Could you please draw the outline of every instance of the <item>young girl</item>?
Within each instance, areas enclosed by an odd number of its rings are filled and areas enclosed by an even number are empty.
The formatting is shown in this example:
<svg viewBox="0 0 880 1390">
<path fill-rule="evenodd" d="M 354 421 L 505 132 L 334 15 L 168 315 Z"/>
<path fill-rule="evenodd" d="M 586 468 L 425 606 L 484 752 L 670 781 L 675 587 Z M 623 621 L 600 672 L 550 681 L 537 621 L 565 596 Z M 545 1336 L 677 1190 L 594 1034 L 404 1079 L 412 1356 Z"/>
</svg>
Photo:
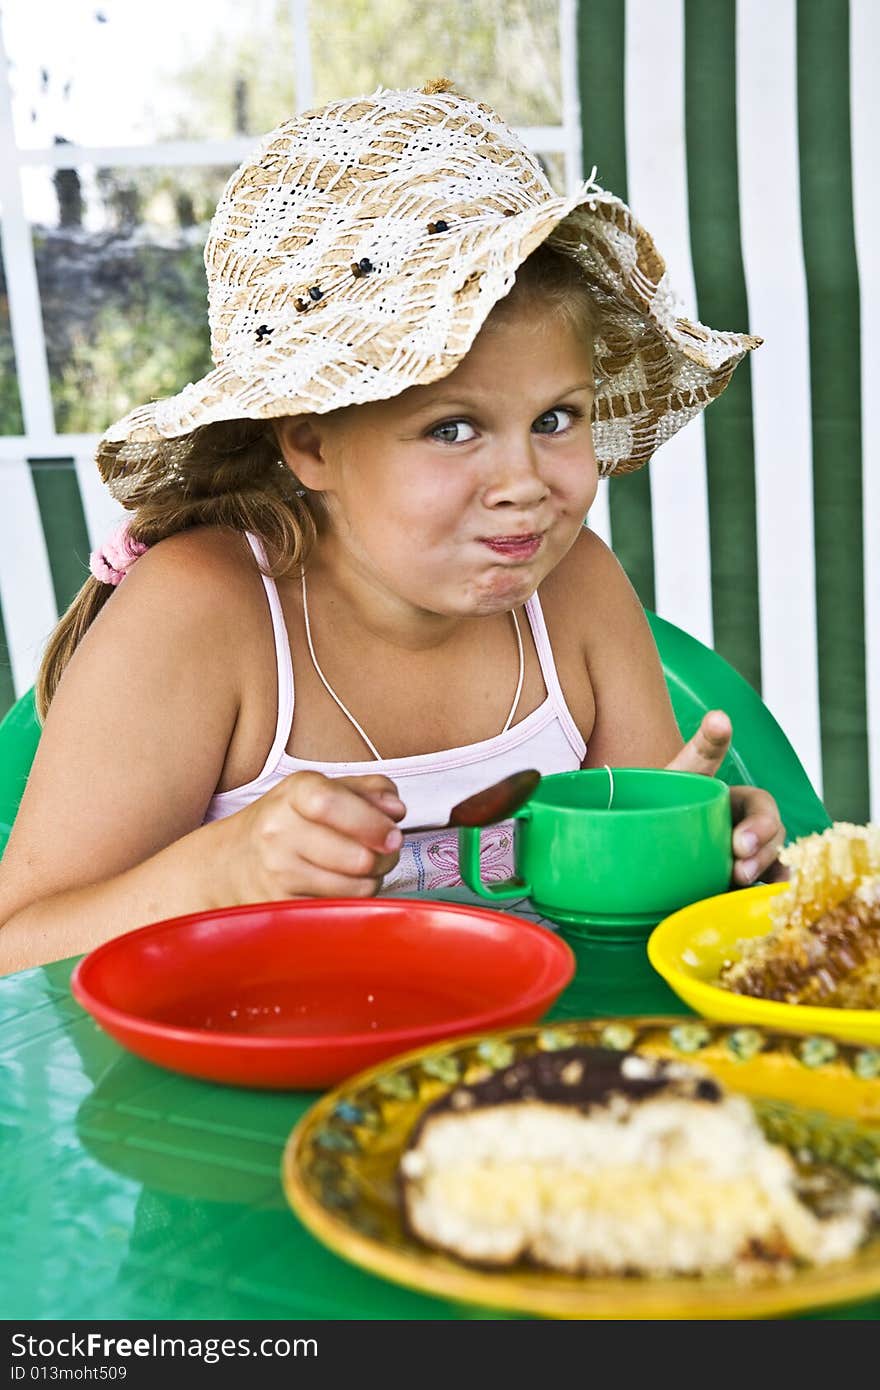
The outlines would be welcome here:
<svg viewBox="0 0 880 1390">
<path fill-rule="evenodd" d="M 614 555 L 583 525 L 602 475 L 634 469 L 724 388 L 739 359 L 760 340 L 678 319 L 659 255 L 627 207 L 591 181 L 568 199 L 555 196 L 536 160 L 494 112 L 455 93 L 443 79 L 420 91 L 385 91 L 318 110 L 281 124 L 227 184 L 205 247 L 214 371 L 173 398 L 139 408 L 106 432 L 97 461 L 112 494 L 133 513 L 127 528 L 92 557 L 91 576 L 50 640 L 36 691 L 46 726 L 4 861 L 0 897 L 0 969 L 11 970 L 82 952 L 121 932 L 176 913 L 263 900 L 413 891 L 458 881 L 454 832 L 406 835 L 407 825 L 443 825 L 456 801 L 523 767 L 549 773 L 608 763 L 716 771 L 730 742 L 730 721 L 716 710 L 683 748 L 646 618 Z M 769 869 L 785 836 L 772 797 L 753 787 L 733 789 L 735 883 L 748 883 Z M 487 879 L 511 873 L 509 826 L 484 835 Z"/>
</svg>

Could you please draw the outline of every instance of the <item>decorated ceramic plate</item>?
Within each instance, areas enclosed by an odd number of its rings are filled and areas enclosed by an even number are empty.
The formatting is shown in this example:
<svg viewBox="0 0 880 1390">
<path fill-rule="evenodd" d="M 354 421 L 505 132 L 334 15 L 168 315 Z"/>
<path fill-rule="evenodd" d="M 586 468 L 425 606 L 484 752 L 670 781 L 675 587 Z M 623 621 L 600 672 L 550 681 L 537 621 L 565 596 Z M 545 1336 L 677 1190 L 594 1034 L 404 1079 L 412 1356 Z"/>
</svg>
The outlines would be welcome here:
<svg viewBox="0 0 880 1390">
<path fill-rule="evenodd" d="M 488 1308 L 541 1316 L 572 1318 L 749 1318 L 781 1315 L 880 1295 L 880 1236 L 846 1261 L 804 1269 L 785 1279 L 744 1284 L 731 1277 L 654 1279 L 575 1277 L 524 1266 L 498 1272 L 473 1268 L 423 1246 L 403 1229 L 397 1201 L 396 1169 L 410 1133 L 426 1106 L 461 1081 L 469 1083 L 534 1052 L 584 1044 L 697 1061 L 709 1068 L 722 1084 L 749 1097 L 769 1138 L 787 1145 L 803 1161 L 833 1163 L 861 1181 L 880 1185 L 880 1051 L 816 1038 L 714 1024 L 697 1019 L 641 1017 L 567 1022 L 472 1037 L 414 1051 L 354 1077 L 323 1097 L 293 1129 L 283 1156 L 283 1182 L 289 1204 L 313 1234 L 339 1255 L 379 1275 L 420 1291 Z"/>
<path fill-rule="evenodd" d="M 773 928 L 770 913 L 773 898 L 787 886 L 783 883 L 753 887 L 701 900 L 665 918 L 652 932 L 647 945 L 648 958 L 656 971 L 688 1006 L 705 1017 L 727 1022 L 739 1022 L 799 1032 L 823 1034 L 840 1040 L 880 1044 L 880 1010 L 862 1010 L 783 1003 L 737 994 L 716 983 L 724 960 L 738 958 L 740 941 L 768 933 Z"/>
</svg>

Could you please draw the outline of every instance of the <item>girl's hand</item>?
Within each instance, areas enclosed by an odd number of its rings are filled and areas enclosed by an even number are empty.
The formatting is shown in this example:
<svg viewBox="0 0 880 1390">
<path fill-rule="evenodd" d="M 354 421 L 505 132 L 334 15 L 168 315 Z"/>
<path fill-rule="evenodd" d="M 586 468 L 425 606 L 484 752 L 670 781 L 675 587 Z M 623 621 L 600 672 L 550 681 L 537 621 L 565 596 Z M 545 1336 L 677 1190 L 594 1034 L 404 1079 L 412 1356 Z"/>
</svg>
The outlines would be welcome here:
<svg viewBox="0 0 880 1390">
<path fill-rule="evenodd" d="M 293 773 L 252 804 L 220 823 L 228 834 L 225 885 L 229 903 L 237 904 L 297 897 L 368 897 L 378 893 L 383 877 L 397 861 L 403 836 L 395 824 L 406 812 L 392 781 L 381 775 L 330 778 L 315 771 Z"/>
<path fill-rule="evenodd" d="M 734 828 L 733 842 L 734 856 L 733 880 L 736 885 L 745 886 L 760 879 L 766 882 L 781 881 L 789 877 L 788 869 L 778 861 L 778 852 L 785 842 L 786 835 L 774 797 L 762 789 L 750 786 L 732 786 L 730 790 L 732 815 Z"/>
<path fill-rule="evenodd" d="M 777 862 L 778 851 L 785 842 L 785 833 L 775 801 L 768 792 L 754 786 L 734 786 L 730 788 L 731 809 L 734 828 L 733 841 L 734 863 L 732 882 L 741 887 L 762 878 L 766 881 L 777 881 L 787 877 L 787 870 Z M 698 730 L 668 767 L 673 770 L 689 771 L 713 776 L 720 766 L 728 750 L 732 736 L 732 727 L 728 716 L 720 709 L 705 714 Z"/>
</svg>

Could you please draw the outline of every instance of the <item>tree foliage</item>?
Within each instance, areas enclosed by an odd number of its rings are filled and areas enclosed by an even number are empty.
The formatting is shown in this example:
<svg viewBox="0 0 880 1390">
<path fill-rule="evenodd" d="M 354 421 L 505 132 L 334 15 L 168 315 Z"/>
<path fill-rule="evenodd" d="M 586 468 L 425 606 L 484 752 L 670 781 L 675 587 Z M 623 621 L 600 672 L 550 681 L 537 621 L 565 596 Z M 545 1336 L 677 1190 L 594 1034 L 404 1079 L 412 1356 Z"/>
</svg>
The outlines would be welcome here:
<svg viewBox="0 0 880 1390">
<path fill-rule="evenodd" d="M 557 0 L 323 0 L 311 6 L 309 41 L 315 104 L 370 92 L 377 87 L 421 86 L 430 77 L 446 75 L 466 94 L 496 107 L 511 123 L 525 125 L 558 124 L 562 116 Z M 231 47 L 219 31 L 203 53 L 168 79 L 165 108 L 172 112 L 163 133 L 172 138 L 220 138 L 239 133 L 260 134 L 296 110 L 295 49 L 306 37 L 291 33 L 289 0 L 277 0 L 271 34 L 257 29 Z"/>
<path fill-rule="evenodd" d="M 66 432 L 99 432 L 139 403 L 177 392 L 187 381 L 196 380 L 211 368 L 206 317 L 205 278 L 200 247 L 186 246 L 176 254 L 173 267 L 147 248 L 125 301 L 113 300 L 102 305 L 88 332 L 74 335 L 72 351 L 52 389 L 58 430 Z"/>
</svg>

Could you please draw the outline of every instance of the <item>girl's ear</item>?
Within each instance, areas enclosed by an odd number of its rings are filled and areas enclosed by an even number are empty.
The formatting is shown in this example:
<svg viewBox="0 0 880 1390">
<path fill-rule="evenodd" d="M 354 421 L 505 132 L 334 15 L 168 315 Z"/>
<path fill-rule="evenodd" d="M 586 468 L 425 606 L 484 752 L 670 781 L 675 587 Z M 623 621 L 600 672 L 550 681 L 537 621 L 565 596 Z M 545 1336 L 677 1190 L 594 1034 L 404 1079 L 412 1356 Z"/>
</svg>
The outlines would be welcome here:
<svg viewBox="0 0 880 1390">
<path fill-rule="evenodd" d="M 274 422 L 275 435 L 282 458 L 298 480 L 310 491 L 322 491 L 326 485 L 325 478 L 327 466 L 324 451 L 325 438 L 317 417 L 309 415 L 280 418 Z"/>
</svg>

